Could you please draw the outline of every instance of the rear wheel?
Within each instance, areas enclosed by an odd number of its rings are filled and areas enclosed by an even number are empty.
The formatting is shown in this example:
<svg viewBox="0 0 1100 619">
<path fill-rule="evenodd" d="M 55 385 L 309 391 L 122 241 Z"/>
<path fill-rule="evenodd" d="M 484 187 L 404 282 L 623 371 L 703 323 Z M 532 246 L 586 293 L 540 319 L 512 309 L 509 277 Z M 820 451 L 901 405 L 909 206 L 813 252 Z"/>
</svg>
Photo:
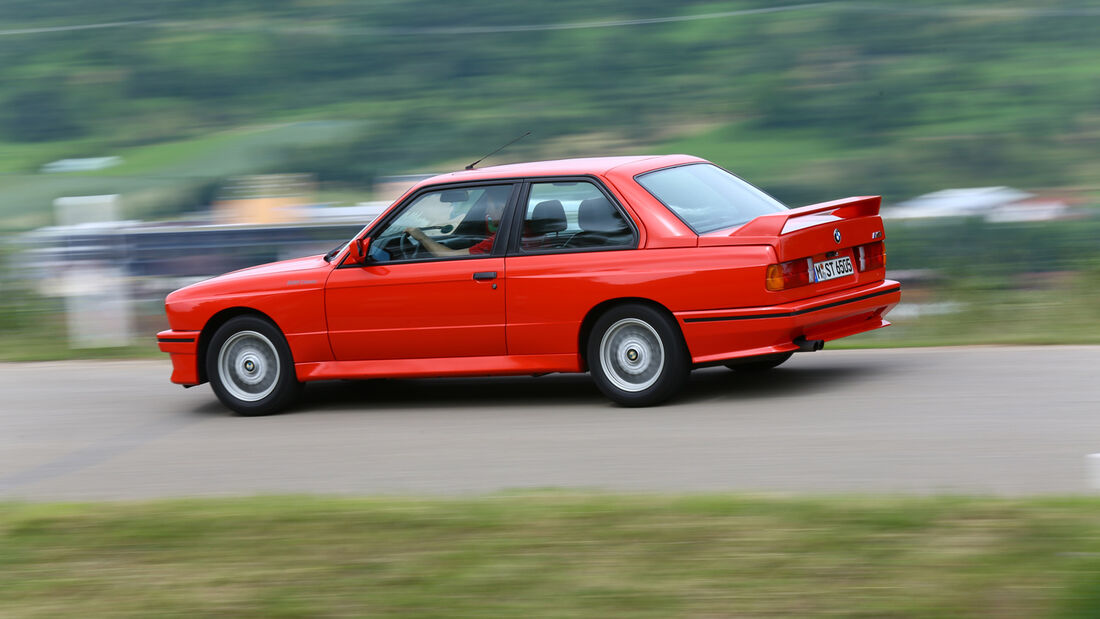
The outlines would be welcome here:
<svg viewBox="0 0 1100 619">
<path fill-rule="evenodd" d="M 268 321 L 255 316 L 239 316 L 229 320 L 216 331 L 207 350 L 206 361 L 207 375 L 219 400 L 239 415 L 250 416 L 271 414 L 284 409 L 292 403 L 300 390 L 301 384 L 297 381 L 289 347 L 280 330 Z"/>
<path fill-rule="evenodd" d="M 668 315 L 649 306 L 637 304 L 629 304 L 616 307 L 603 314 L 595 323 L 587 343 L 587 358 L 593 378 L 598 388 L 610 399 L 625 406 L 649 406 L 665 401 L 684 386 L 689 372 L 688 355 L 677 325 Z"/>
<path fill-rule="evenodd" d="M 742 372 L 760 372 L 769 370 L 778 366 L 790 359 L 793 353 L 787 352 L 785 353 L 778 353 L 746 358 L 743 360 L 730 362 L 725 364 L 729 369 Z"/>
</svg>

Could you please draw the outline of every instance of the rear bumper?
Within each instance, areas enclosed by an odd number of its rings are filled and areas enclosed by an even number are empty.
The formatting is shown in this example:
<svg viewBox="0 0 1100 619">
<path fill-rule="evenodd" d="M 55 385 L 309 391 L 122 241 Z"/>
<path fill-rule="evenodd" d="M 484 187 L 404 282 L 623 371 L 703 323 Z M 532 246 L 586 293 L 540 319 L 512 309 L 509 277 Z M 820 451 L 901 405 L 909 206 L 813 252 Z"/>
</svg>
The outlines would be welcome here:
<svg viewBox="0 0 1100 619">
<path fill-rule="evenodd" d="M 783 305 L 680 312 L 674 313 L 679 322 L 694 363 L 701 364 L 742 357 L 797 350 L 794 340 L 800 336 L 808 340 L 833 340 L 890 325 L 883 317 L 900 301 L 900 284 L 890 279 L 878 283 Z"/>
<path fill-rule="evenodd" d="M 184 385 L 196 385 L 200 383 L 199 377 L 197 353 L 200 331 L 183 331 L 167 330 L 157 334 L 158 345 L 161 351 L 169 353 L 173 367 L 171 382 Z"/>
</svg>

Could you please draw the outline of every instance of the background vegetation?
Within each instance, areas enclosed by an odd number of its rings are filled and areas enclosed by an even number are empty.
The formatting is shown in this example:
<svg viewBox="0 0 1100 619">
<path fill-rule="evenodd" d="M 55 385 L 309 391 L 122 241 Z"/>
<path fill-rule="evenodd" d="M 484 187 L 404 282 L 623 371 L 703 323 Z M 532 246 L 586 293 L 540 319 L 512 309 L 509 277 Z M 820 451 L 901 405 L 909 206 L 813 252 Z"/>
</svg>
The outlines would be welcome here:
<svg viewBox="0 0 1100 619">
<path fill-rule="evenodd" d="M 245 0 L 85 3 L 72 0 L 13 0 L 0 5 L 0 21 L 11 31 L 63 25 L 140 21 L 124 27 L 0 35 L 0 172 L 7 174 L 0 213 L 19 214 L 48 207 L 49 191 L 19 198 L 41 164 L 62 157 L 122 154 L 127 163 L 104 172 L 100 190 L 131 190 L 168 178 L 208 179 L 253 170 L 315 172 L 324 181 L 365 187 L 376 175 L 450 168 L 469 161 L 530 128 L 536 134 L 501 157 L 506 160 L 613 152 L 690 152 L 715 159 L 795 205 L 848 194 L 883 193 L 891 202 L 943 187 L 1006 184 L 1033 188 L 1074 187 L 1095 199 L 1100 165 L 1099 15 L 1075 3 L 1054 1 L 970 7 L 928 1 L 896 6 L 828 2 L 786 12 L 722 15 L 727 12 L 774 7 L 773 3 L 745 1 L 515 3 L 487 0 L 472 5 L 433 0 L 367 3 Z M 705 19 L 619 26 L 563 28 L 557 26 L 709 14 Z M 297 134 L 263 129 L 290 124 Z"/>
</svg>

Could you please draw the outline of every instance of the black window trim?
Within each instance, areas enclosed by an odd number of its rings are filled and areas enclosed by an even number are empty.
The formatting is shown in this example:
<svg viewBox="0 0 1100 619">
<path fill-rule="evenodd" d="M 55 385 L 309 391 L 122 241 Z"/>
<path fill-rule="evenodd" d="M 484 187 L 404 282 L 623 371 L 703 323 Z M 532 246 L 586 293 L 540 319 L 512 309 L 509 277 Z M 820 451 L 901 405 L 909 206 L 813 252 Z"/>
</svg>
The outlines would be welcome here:
<svg viewBox="0 0 1100 619">
<path fill-rule="evenodd" d="M 362 232 L 351 239 L 373 239 L 375 234 L 383 230 L 407 208 L 411 203 L 427 193 L 456 189 L 467 189 L 480 187 L 510 185 L 512 189 L 506 205 L 499 230 L 491 252 L 483 255 L 426 257 L 378 262 L 368 261 L 363 264 L 349 264 L 347 252 L 337 268 L 362 268 L 374 265 L 389 265 L 476 259 L 490 257 L 504 257 L 508 243 L 502 242 L 501 231 L 510 230 L 519 194 L 523 184 L 523 178 L 502 178 L 432 184 L 425 186 L 410 194 L 383 217 L 367 225 Z"/>
<path fill-rule="evenodd" d="M 581 253 L 588 253 L 604 251 L 637 250 L 641 239 L 637 223 L 604 184 L 600 178 L 594 175 L 560 175 L 558 176 L 540 176 L 524 178 L 514 209 L 515 216 L 512 221 L 509 232 L 506 257 L 511 257 Z M 523 250 L 521 244 L 523 224 L 527 203 L 530 197 L 531 184 L 553 182 L 586 182 L 594 185 L 617 211 L 631 229 L 632 239 L 629 244 L 601 247 L 563 248 L 529 251 Z"/>
<path fill-rule="evenodd" d="M 687 227 L 698 236 L 716 231 L 740 226 L 747 222 L 730 226 L 725 226 L 703 231 L 698 230 L 679 215 L 677 211 L 672 208 L 641 183 L 639 178 L 646 175 L 675 168 L 696 165 L 710 165 L 722 170 L 765 195 L 790 211 L 791 207 L 757 186 L 722 166 L 709 161 L 692 161 L 667 166 L 650 170 L 634 175 L 633 179 L 640 187 L 661 204 Z"/>
</svg>

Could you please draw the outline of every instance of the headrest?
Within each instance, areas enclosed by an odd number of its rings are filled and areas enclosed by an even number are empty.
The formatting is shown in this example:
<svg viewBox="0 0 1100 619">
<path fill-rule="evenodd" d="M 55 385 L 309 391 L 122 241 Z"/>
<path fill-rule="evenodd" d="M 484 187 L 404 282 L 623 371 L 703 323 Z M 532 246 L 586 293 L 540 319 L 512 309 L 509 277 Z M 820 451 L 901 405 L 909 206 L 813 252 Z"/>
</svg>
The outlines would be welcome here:
<svg viewBox="0 0 1100 619">
<path fill-rule="evenodd" d="M 609 233 L 618 233 L 626 230 L 626 226 L 620 215 L 606 198 L 600 197 L 584 200 L 579 204 L 578 213 L 578 225 L 584 232 Z"/>
<path fill-rule="evenodd" d="M 542 235 L 566 230 L 568 226 L 566 217 L 562 203 L 558 200 L 549 200 L 540 202 L 534 207 L 531 219 L 528 223 L 528 232 L 532 235 Z"/>
</svg>

